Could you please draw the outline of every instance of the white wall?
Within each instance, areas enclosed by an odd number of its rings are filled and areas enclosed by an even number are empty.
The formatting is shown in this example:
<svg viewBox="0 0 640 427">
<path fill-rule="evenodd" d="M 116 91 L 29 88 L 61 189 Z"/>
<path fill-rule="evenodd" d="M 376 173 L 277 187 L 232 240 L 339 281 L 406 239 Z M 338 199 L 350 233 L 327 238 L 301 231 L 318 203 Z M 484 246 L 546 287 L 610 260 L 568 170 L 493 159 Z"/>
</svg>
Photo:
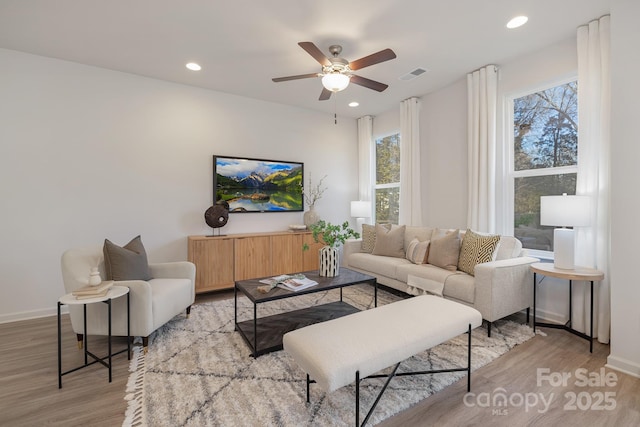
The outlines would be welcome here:
<svg viewBox="0 0 640 427">
<path fill-rule="evenodd" d="M 374 116 L 373 121 L 373 135 L 374 139 L 390 135 L 396 133 L 400 131 L 400 104 L 397 108 L 378 115 Z"/>
<path fill-rule="evenodd" d="M 423 221 L 426 225 L 444 228 L 466 228 L 467 210 L 467 169 L 467 106 L 466 77 L 442 89 L 422 97 L 420 120 L 421 157 L 423 166 L 422 170 L 423 206 Z"/>
<path fill-rule="evenodd" d="M 640 16 L 640 3 L 635 0 L 614 0 L 611 9 L 611 40 L 612 44 L 611 65 L 612 98 L 611 137 L 611 266 L 611 351 L 608 361 L 608 366 L 640 377 L 640 282 L 638 274 L 638 252 L 636 243 L 640 238 L 638 215 L 640 211 L 640 201 L 637 190 L 633 191 L 633 187 L 640 179 L 640 169 L 638 163 L 640 156 L 640 145 L 638 141 L 638 105 L 640 98 L 640 85 L 638 81 L 638 70 L 640 66 L 640 51 L 637 46 L 640 38 L 636 19 Z"/>
<path fill-rule="evenodd" d="M 317 211 L 322 218 L 332 221 L 350 220 L 349 203 L 357 194 L 357 136 L 355 120 L 341 118 L 336 126 L 332 117 L 309 111 L 88 66 L 0 49 L 0 199 L 2 203 L 0 262 L 0 322 L 53 314 L 57 300 L 64 292 L 59 263 L 62 252 L 67 248 L 102 244 L 105 237 L 121 245 L 140 233 L 151 262 L 187 259 L 187 235 L 212 233 L 203 220 L 204 211 L 212 204 L 212 154 L 219 154 L 305 162 L 305 174 L 320 177 L 327 173 L 326 183 L 329 189 L 317 204 Z M 291 223 L 302 223 L 302 213 L 231 214 L 225 233 L 283 230 Z"/>
<path fill-rule="evenodd" d="M 467 185 L 466 142 L 466 79 L 420 98 L 420 129 L 422 177 L 421 187 L 423 192 L 423 224 L 445 228 L 465 228 L 466 220 L 466 189 Z M 373 124 L 374 138 L 388 135 L 400 130 L 400 106 L 397 108 L 374 117 Z"/>
</svg>

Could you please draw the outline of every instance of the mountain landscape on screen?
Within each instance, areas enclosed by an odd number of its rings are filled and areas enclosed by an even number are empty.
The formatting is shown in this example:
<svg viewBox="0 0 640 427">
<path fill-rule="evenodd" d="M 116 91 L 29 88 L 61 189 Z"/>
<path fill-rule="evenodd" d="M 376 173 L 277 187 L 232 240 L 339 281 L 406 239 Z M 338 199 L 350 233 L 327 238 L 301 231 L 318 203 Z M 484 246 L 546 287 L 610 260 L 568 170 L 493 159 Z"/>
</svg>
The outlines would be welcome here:
<svg viewBox="0 0 640 427">
<path fill-rule="evenodd" d="M 302 189 L 303 177 L 303 164 L 296 162 L 275 161 L 269 160 L 214 156 L 214 178 L 215 200 L 224 200 L 228 202 L 230 207 L 230 212 L 260 212 L 303 211 Z"/>
</svg>

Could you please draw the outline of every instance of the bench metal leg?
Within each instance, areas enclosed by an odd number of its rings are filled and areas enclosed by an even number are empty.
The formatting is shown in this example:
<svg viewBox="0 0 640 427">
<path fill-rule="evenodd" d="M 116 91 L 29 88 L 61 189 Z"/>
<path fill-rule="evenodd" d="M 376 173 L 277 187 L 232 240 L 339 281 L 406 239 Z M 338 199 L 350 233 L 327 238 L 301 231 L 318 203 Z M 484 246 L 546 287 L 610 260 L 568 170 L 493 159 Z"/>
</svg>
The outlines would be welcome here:
<svg viewBox="0 0 640 427">
<path fill-rule="evenodd" d="M 399 362 L 388 376 L 387 380 L 381 390 L 373 404 L 362 423 L 361 425 L 359 422 L 359 381 L 360 383 L 359 375 L 359 371 L 356 372 L 356 427 L 360 426 L 360 425 L 364 426 L 367 422 L 388 386 L 390 382 L 395 375 L 399 367 L 401 362 Z"/>
<path fill-rule="evenodd" d="M 471 337 L 472 335 L 471 324 L 469 324 L 468 329 L 468 356 L 467 377 L 467 392 L 470 392 L 471 384 Z"/>
<path fill-rule="evenodd" d="M 356 427 L 359 427 L 359 406 L 360 408 L 359 401 L 359 389 L 360 379 L 359 370 L 357 370 L 355 376 L 355 387 L 356 385 L 355 394 L 355 423 Z"/>
</svg>

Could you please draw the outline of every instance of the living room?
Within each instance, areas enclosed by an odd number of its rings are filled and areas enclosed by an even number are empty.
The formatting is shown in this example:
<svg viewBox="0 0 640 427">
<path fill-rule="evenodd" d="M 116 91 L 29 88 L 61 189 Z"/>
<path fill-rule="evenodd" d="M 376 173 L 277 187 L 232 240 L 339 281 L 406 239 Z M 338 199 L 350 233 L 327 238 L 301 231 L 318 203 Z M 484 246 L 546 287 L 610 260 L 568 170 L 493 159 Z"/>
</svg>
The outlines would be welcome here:
<svg viewBox="0 0 640 427">
<path fill-rule="evenodd" d="M 350 221 L 349 201 L 358 199 L 357 115 L 339 114 L 335 123 L 331 101 L 326 112 L 266 101 L 190 85 L 171 82 L 39 54 L 13 48 L 11 35 L 0 29 L 0 135 L 0 171 L 3 199 L 0 323 L 14 324 L 32 318 L 55 316 L 55 302 L 65 293 L 60 272 L 60 255 L 68 248 L 99 244 L 107 238 L 122 245 L 140 233 L 152 262 L 187 260 L 187 235 L 212 234 L 202 215 L 212 203 L 212 155 L 221 154 L 305 162 L 305 173 L 315 179 L 326 175 L 327 192 L 316 208 L 321 218 L 334 222 Z M 640 323 L 636 307 L 640 290 L 635 284 L 634 256 L 631 247 L 637 230 L 634 213 L 637 200 L 629 196 L 630 184 L 640 177 L 634 162 L 640 150 L 635 143 L 634 116 L 640 89 L 632 73 L 638 64 L 636 19 L 640 14 L 640 7 L 632 0 L 601 1 L 602 11 L 581 23 L 610 14 L 612 35 L 611 233 L 611 338 L 608 365 L 629 374 L 640 377 L 640 344 L 633 337 L 640 335 Z M 450 82 L 428 93 L 413 93 L 421 99 L 420 134 L 422 153 L 423 223 L 436 227 L 467 228 L 467 103 L 466 72 L 450 76 Z M 575 28 L 569 28 L 568 36 L 500 63 L 499 96 L 577 73 Z M 232 215 L 223 232 L 227 234 L 282 230 L 303 220 L 299 213 Z M 374 113 L 373 135 L 384 135 L 399 129 L 398 106 Z M 276 87 L 316 100 L 320 84 L 307 94 L 290 81 Z M 295 43 L 304 40 L 296 34 L 291 46 L 292 54 L 300 53 L 299 64 L 315 65 Z M 540 305 L 551 309 L 564 290 L 560 288 Z M 0 3 L 0 15 L 10 19 L 13 2 Z M 370 51 L 392 47 L 400 54 L 402 46 L 391 46 L 384 40 Z M 269 85 L 277 75 L 267 68 L 263 74 Z M 303 67 L 283 70 L 287 73 L 305 72 Z M 476 68 L 488 64 L 493 58 L 482 59 Z M 210 41 L 209 51 L 216 51 L 216 41 Z"/>
</svg>

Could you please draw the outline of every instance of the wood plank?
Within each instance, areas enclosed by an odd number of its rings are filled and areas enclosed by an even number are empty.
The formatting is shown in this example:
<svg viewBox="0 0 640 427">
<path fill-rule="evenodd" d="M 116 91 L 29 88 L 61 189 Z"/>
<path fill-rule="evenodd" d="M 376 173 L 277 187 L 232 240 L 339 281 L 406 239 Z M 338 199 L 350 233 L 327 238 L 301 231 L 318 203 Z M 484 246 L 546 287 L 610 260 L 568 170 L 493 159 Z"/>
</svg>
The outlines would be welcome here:
<svg viewBox="0 0 640 427">
<path fill-rule="evenodd" d="M 271 266 L 271 245 L 270 247 L 271 236 L 256 236 L 237 238 L 234 239 L 235 266 L 234 271 L 235 281 L 244 280 L 252 278 L 270 276 L 272 271 Z"/>
<path fill-rule="evenodd" d="M 291 233 L 270 236 L 271 248 L 270 247 L 271 257 L 271 271 L 268 275 L 279 275 L 299 271 L 294 268 L 294 259 L 297 254 L 294 250 L 294 235 Z"/>
<path fill-rule="evenodd" d="M 231 288 L 234 286 L 234 240 L 229 238 L 203 239 L 191 239 L 191 236 L 188 241 L 188 260 L 192 262 L 196 265 L 196 276 L 195 287 L 196 293 Z"/>
</svg>

